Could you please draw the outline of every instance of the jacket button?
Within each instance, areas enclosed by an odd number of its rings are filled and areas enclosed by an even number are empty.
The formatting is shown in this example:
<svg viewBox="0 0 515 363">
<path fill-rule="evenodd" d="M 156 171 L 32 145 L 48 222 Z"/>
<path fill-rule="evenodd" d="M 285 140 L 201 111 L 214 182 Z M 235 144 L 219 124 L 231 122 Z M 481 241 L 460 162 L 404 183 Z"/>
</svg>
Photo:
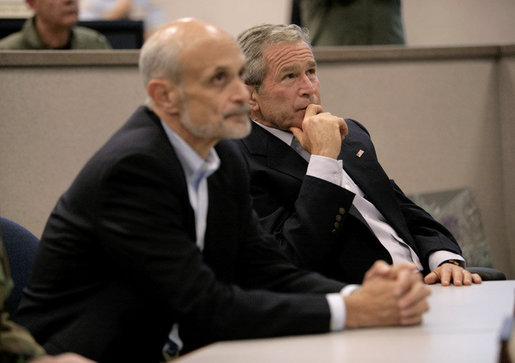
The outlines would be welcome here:
<svg viewBox="0 0 515 363">
<path fill-rule="evenodd" d="M 339 208 L 339 214 L 343 215 L 344 213 L 345 215 L 345 211 L 346 212 L 344 208 L 340 207 L 342 208 Z"/>
<path fill-rule="evenodd" d="M 338 229 L 339 228 L 339 224 L 340 223 L 336 222 L 334 224 L 335 229 Z"/>
<path fill-rule="evenodd" d="M 340 222 L 342 220 L 342 216 L 340 215 L 336 215 L 335 220 L 336 218 L 336 221 Z"/>
</svg>

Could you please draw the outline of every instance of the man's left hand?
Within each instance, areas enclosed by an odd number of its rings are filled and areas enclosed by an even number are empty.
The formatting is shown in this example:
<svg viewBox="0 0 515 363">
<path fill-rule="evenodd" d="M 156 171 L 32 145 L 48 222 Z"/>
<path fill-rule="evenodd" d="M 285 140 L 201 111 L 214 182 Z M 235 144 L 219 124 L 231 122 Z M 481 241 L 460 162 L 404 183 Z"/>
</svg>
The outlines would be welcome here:
<svg viewBox="0 0 515 363">
<path fill-rule="evenodd" d="M 442 286 L 448 286 L 452 283 L 456 286 L 468 285 L 472 285 L 472 283 L 480 284 L 482 282 L 481 278 L 478 274 L 470 272 L 460 266 L 455 265 L 451 263 L 443 263 L 438 267 L 427 275 L 425 276 L 424 281 L 427 284 L 433 284 L 441 282 Z"/>
</svg>

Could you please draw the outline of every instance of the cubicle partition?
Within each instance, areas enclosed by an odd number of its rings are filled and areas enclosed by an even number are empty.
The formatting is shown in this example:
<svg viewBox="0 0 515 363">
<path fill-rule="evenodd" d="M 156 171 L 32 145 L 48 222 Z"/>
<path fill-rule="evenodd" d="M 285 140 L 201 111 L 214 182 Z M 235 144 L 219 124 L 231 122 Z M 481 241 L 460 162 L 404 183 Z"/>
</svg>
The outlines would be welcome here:
<svg viewBox="0 0 515 363">
<path fill-rule="evenodd" d="M 515 46 L 495 46 L 473 47 L 408 48 L 396 47 L 316 48 L 315 53 L 318 60 L 323 106 L 327 111 L 362 122 L 372 134 L 379 158 L 387 172 L 405 192 L 411 194 L 469 188 L 475 195 L 495 267 L 504 271 L 509 278 L 515 278 L 515 145 L 515 108 L 514 104 Z M 24 225 L 37 235 L 41 234 L 46 220 L 57 199 L 91 155 L 127 118 L 144 100 L 144 89 L 137 71 L 138 51 L 111 51 L 0 52 L 0 213 Z"/>
</svg>

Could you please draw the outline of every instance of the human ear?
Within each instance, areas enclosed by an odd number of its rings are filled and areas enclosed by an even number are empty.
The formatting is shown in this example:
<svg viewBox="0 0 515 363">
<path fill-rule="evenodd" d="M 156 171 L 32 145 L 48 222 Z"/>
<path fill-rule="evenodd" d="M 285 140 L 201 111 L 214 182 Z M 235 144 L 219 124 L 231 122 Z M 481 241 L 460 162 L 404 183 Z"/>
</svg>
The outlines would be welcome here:
<svg viewBox="0 0 515 363">
<path fill-rule="evenodd" d="M 246 86 L 250 93 L 249 106 L 252 112 L 258 112 L 260 108 L 259 107 L 257 89 L 253 86 L 248 85 Z"/>
<path fill-rule="evenodd" d="M 178 106 L 180 98 L 178 95 L 178 87 L 166 80 L 160 79 L 152 79 L 147 85 L 147 93 L 152 99 L 154 104 L 157 108 L 162 109 L 169 113 L 174 113 L 178 111 Z"/>
</svg>

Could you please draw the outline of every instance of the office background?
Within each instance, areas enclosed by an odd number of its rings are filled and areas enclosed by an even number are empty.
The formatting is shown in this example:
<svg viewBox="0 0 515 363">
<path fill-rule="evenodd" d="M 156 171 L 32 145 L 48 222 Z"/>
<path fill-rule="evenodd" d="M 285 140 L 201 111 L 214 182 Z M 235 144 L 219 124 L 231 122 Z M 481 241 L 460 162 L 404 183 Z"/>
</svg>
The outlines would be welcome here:
<svg viewBox="0 0 515 363">
<path fill-rule="evenodd" d="M 510 43 L 515 42 L 515 26 L 513 20 L 515 13 L 515 0 L 402 0 L 402 7 L 407 43 L 414 46 L 425 45 L 440 45 Z M 180 17 L 191 16 L 198 17 L 218 25 L 235 35 L 251 25 L 267 22 L 272 23 L 280 23 L 290 21 L 291 0 L 190 0 L 186 1 L 172 0 L 147 0 L 162 9 L 165 14 L 164 19 L 174 19 Z M 25 0 L 0 0 L 0 17 L 24 17 L 30 13 L 25 4 Z"/>
<path fill-rule="evenodd" d="M 319 49 L 315 51 L 320 63 L 320 79 L 324 107 L 331 112 L 362 121 L 372 134 L 381 161 L 386 170 L 408 194 L 444 191 L 467 187 L 474 193 L 495 267 L 502 270 L 511 278 L 515 278 L 515 143 L 515 87 L 515 25 L 512 20 L 515 6 L 514 0 L 404 0 L 403 5 L 408 48 L 374 49 L 367 48 L 338 51 Z M 137 70 L 137 51 L 87 53 L 73 52 L 61 54 L 28 53 L 22 57 L 9 52 L 0 55 L 0 213 L 21 223 L 39 236 L 55 202 L 90 156 L 145 98 Z M 192 15 L 216 23 L 235 34 L 250 25 L 265 22 L 283 22 L 289 18 L 289 0 L 250 2 L 218 0 L 216 13 L 209 7 L 215 2 L 206 0 L 191 0 L 187 2 L 160 1 L 170 18 Z M 5 2 L 14 0 L 0 0 L 0 11 Z"/>
</svg>

